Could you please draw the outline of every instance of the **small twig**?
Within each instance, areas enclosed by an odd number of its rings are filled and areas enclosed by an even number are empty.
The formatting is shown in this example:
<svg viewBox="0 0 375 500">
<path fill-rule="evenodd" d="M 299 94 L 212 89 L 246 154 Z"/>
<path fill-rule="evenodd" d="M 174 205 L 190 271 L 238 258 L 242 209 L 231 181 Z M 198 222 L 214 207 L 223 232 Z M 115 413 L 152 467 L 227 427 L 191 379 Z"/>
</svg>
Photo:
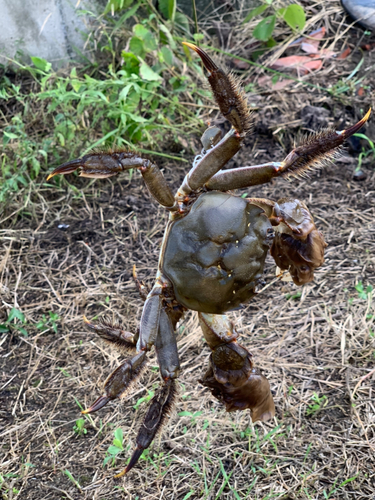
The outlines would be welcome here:
<svg viewBox="0 0 375 500">
<path fill-rule="evenodd" d="M 354 396 L 358 388 L 364 380 L 365 380 L 375 373 L 375 367 L 374 369 L 370 371 L 367 375 L 363 376 L 358 382 L 355 387 L 352 394 L 352 399 L 354 399 Z"/>
</svg>

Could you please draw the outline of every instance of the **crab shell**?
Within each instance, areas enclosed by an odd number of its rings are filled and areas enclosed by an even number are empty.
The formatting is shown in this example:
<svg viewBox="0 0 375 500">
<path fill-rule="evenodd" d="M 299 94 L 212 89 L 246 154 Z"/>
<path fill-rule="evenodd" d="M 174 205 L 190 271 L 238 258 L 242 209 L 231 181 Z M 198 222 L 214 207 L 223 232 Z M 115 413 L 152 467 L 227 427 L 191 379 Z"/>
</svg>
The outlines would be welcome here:
<svg viewBox="0 0 375 500">
<path fill-rule="evenodd" d="M 205 313 L 220 314 L 237 307 L 254 296 L 256 287 L 261 280 L 266 255 L 272 242 L 274 233 L 271 224 L 261 208 L 249 203 L 244 199 L 225 193 L 213 191 L 202 194 L 194 203 L 188 215 L 171 223 L 162 261 L 163 272 L 171 281 L 177 301 L 187 308 Z"/>
</svg>

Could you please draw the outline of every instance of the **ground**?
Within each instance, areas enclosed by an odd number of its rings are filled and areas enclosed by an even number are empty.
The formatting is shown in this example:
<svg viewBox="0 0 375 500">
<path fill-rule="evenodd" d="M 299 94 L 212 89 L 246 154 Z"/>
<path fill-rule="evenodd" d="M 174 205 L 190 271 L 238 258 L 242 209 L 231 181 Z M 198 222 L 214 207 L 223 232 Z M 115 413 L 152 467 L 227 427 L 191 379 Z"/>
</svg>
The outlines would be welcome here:
<svg viewBox="0 0 375 500">
<path fill-rule="evenodd" d="M 98 182 L 70 177 L 58 187 L 40 182 L 34 191 L 23 190 L 5 209 L 1 223 L 0 290 L 2 305 L 0 323 L 4 323 L 12 307 L 26 314 L 23 326 L 19 317 L 0 338 L 0 386 L 1 492 L 4 499 L 166 499 L 170 500 L 205 499 L 373 499 L 375 490 L 374 313 L 369 285 L 375 286 L 375 182 L 374 157 L 368 156 L 361 167 L 366 179 L 353 180 L 358 154 L 349 151 L 342 159 L 305 179 L 277 180 L 265 186 L 246 190 L 250 195 L 275 199 L 290 196 L 305 200 L 328 244 L 324 265 L 316 273 L 314 282 L 300 288 L 289 282 L 275 281 L 241 310 L 230 315 L 256 362 L 269 379 L 276 406 L 276 418 L 270 422 L 252 424 L 248 412 L 227 413 L 200 383 L 209 355 L 194 312 L 187 314 L 177 331 L 181 363 L 180 394 L 174 413 L 144 459 L 124 479 L 114 481 L 113 476 L 123 468 L 133 448 L 137 429 L 149 396 L 159 384 L 155 356 L 130 398 L 110 404 L 99 412 L 80 420 L 80 410 L 96 400 L 106 377 L 119 363 L 119 357 L 83 326 L 82 317 L 108 317 L 135 332 L 143 305 L 132 279 L 132 268 L 135 263 L 139 277 L 150 284 L 157 268 L 158 253 L 167 215 L 151 198 L 138 174 Z M 247 165 L 283 159 L 296 132 L 324 124 L 343 128 L 355 122 L 371 104 L 371 95 L 346 97 L 320 92 L 319 85 L 328 87 L 327 73 L 332 85 L 355 68 L 358 62 L 355 55 L 342 66 L 332 61 L 330 70 L 313 79 L 314 87 L 292 86 L 280 93 L 264 91 L 249 98 L 257 109 L 255 130 L 231 165 Z M 189 165 L 158 161 L 174 191 L 179 186 Z M 102 465 L 118 431 L 122 429 L 124 450 Z M 268 257 L 264 276 L 268 284 L 275 280 L 275 263 Z M 348 41 L 353 48 L 360 43 L 361 31 L 352 27 Z M 375 50 L 365 52 L 363 68 L 372 67 Z M 199 150 L 199 135 L 187 143 L 187 149 Z M 371 122 L 365 134 L 374 136 Z"/>
</svg>

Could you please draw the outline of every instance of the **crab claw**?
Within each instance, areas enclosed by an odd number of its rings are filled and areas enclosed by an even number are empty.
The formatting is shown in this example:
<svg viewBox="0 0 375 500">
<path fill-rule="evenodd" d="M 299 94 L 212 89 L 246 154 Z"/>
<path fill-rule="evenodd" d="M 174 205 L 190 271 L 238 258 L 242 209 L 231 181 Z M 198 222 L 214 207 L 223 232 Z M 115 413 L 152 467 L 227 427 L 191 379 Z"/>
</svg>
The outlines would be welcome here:
<svg viewBox="0 0 375 500">
<path fill-rule="evenodd" d="M 139 430 L 136 440 L 137 446 L 133 453 L 127 466 L 122 472 L 115 476 L 115 478 L 120 478 L 130 471 L 138 461 L 144 450 L 148 448 L 165 421 L 166 417 L 168 417 L 173 406 L 177 392 L 176 385 L 174 379 L 170 379 L 165 382 L 164 386 L 160 388 L 153 398 Z"/>
<path fill-rule="evenodd" d="M 47 181 L 54 176 L 60 174 L 67 175 L 79 169 L 80 172 L 79 176 L 93 178 L 106 178 L 117 174 L 124 169 L 115 157 L 114 159 L 111 154 L 96 153 L 92 153 L 81 158 L 70 161 L 58 167 L 48 176 Z"/>
<path fill-rule="evenodd" d="M 58 174 L 66 175 L 75 171 L 79 170 L 81 177 L 96 178 L 106 178 L 116 175 L 120 172 L 126 170 L 139 167 L 146 167 L 150 164 L 149 160 L 145 160 L 132 151 L 123 150 L 117 151 L 95 151 L 78 159 L 70 161 L 58 167 L 49 174 L 47 180 Z"/>
<path fill-rule="evenodd" d="M 110 401 L 118 398 L 124 396 L 129 389 L 142 372 L 146 362 L 146 353 L 142 351 L 124 362 L 109 376 L 104 386 L 104 393 L 87 409 L 81 412 L 84 414 L 93 413 L 105 406 Z"/>
<path fill-rule="evenodd" d="M 266 421 L 272 418 L 275 414 L 275 408 L 268 380 L 261 373 L 259 369 L 253 367 L 251 355 L 244 347 L 234 342 L 216 347 L 210 358 L 209 367 L 201 382 L 205 386 L 211 390 L 213 396 L 225 404 L 226 411 L 231 412 L 240 410 L 250 409 L 251 417 L 253 422 L 260 421 Z"/>
<path fill-rule="evenodd" d="M 244 92 L 231 74 L 227 74 L 216 65 L 204 50 L 189 42 L 181 42 L 186 46 L 193 50 L 198 54 L 209 73 L 208 80 L 210 84 L 216 101 L 219 107 L 221 112 L 224 116 L 230 122 L 237 132 L 243 136 L 247 134 L 251 128 L 251 112 L 248 106 L 246 96 Z"/>
</svg>

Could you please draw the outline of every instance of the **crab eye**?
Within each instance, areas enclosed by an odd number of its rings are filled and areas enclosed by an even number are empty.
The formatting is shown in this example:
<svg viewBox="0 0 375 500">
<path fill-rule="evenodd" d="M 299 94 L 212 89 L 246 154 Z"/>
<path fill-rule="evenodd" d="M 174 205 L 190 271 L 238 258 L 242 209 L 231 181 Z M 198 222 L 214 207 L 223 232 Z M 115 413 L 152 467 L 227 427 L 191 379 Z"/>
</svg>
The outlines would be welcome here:
<svg viewBox="0 0 375 500">
<path fill-rule="evenodd" d="M 308 266 L 303 265 L 302 264 L 299 268 L 300 271 L 304 273 L 309 272 L 310 270 Z"/>
</svg>

